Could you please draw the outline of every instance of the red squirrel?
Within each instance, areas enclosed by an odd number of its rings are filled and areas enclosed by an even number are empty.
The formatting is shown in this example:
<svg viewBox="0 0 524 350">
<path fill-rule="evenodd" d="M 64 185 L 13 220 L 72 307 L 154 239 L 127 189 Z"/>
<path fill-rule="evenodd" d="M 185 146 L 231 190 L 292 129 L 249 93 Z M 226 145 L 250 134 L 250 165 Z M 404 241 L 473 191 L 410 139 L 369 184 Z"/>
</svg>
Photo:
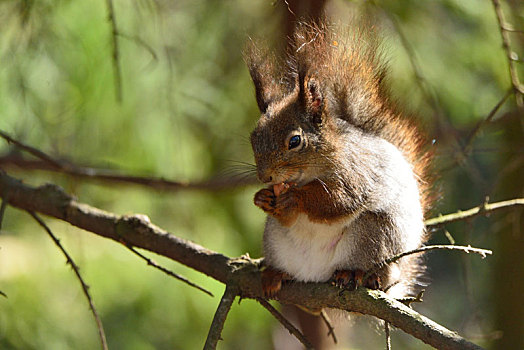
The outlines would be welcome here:
<svg viewBox="0 0 524 350">
<path fill-rule="evenodd" d="M 331 280 L 338 286 L 352 288 L 360 286 L 385 290 L 393 296 L 402 297 L 409 293 L 421 268 L 418 257 L 410 255 L 381 268 L 364 280 L 366 273 L 388 258 L 421 246 L 425 239 L 423 219 L 426 200 L 424 174 L 426 164 L 421 133 L 398 109 L 390 97 L 386 81 L 386 71 L 376 33 L 369 27 L 352 31 L 324 24 L 318 25 L 299 23 L 293 38 L 294 42 L 286 60 L 281 60 L 253 44 L 245 57 L 255 88 L 257 102 L 261 115 L 251 137 L 258 177 L 267 186 L 256 193 L 254 203 L 268 214 L 263 239 L 266 269 L 261 273 L 264 295 L 271 298 L 281 287 L 282 280 L 288 279 L 306 282 L 323 282 Z"/>
</svg>

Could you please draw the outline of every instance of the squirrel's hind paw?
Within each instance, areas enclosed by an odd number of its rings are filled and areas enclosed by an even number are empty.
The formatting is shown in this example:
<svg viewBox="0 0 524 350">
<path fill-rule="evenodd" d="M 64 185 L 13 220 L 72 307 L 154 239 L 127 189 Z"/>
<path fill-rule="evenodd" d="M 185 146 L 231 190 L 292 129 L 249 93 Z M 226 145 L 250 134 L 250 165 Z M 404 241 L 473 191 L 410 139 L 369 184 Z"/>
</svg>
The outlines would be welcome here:
<svg viewBox="0 0 524 350">
<path fill-rule="evenodd" d="M 282 282 L 286 275 L 285 273 L 274 269 L 269 267 L 262 271 L 261 281 L 262 279 L 262 288 L 265 299 L 273 298 L 276 294 L 282 287 Z"/>
<path fill-rule="evenodd" d="M 364 271 L 356 269 L 358 270 L 336 270 L 331 280 L 334 285 L 338 287 L 350 290 L 354 290 L 359 287 L 363 286 L 370 289 L 380 289 L 380 279 L 376 273 L 371 274 L 365 281 L 363 279 L 365 275 Z"/>
</svg>

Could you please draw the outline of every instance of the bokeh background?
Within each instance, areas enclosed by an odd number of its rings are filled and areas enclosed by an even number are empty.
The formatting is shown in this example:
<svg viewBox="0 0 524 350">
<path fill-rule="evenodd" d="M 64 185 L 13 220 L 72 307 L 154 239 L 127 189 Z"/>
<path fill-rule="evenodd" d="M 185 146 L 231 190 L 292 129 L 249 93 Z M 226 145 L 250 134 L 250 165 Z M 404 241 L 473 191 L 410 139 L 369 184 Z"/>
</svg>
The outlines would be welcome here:
<svg viewBox="0 0 524 350">
<path fill-rule="evenodd" d="M 121 103 L 115 95 L 111 31 L 106 1 L 52 0 L 5 0 L 0 2 L 0 130 L 60 159 L 123 173 L 195 182 L 217 176 L 242 176 L 247 167 L 242 162 L 253 163 L 248 136 L 258 117 L 252 85 L 241 54 L 248 36 L 264 37 L 278 45 L 284 40 L 291 16 L 284 1 L 252 0 L 215 1 L 211 0 L 114 0 L 118 37 L 122 95 Z M 524 196 L 524 116 L 512 94 L 474 140 L 471 154 L 464 156 L 462 151 L 473 129 L 511 88 L 508 67 L 492 2 L 487 0 L 393 1 L 331 1 L 321 2 L 330 18 L 343 24 L 353 17 L 368 16 L 383 32 L 390 65 L 392 92 L 421 122 L 435 152 L 435 203 L 429 216 L 470 208 L 483 203 L 487 195 L 493 201 Z M 102 319 L 111 349 L 201 349 L 224 285 L 164 258 L 153 259 L 213 291 L 214 299 L 147 266 L 124 247 L 52 219 L 46 220 L 81 268 Z M 428 283 L 423 303 L 414 307 L 425 315 L 485 347 L 496 349 L 524 348 L 524 263 L 521 252 L 524 247 L 522 211 L 515 210 L 446 226 L 457 243 L 495 250 L 489 259 L 452 252 L 434 252 L 426 255 Z M 100 347 L 95 325 L 77 280 L 54 244 L 26 213 L 7 207 L 0 233 L 0 289 L 8 298 L 0 297 L 0 349 L 94 349 Z M 164 230 L 230 256 L 260 256 L 264 214 L 251 203 L 256 185 L 218 191 L 158 191 L 142 187 L 90 181 L 61 174 L 17 168 L 8 158 L 28 156 L 0 139 L 0 168 L 30 184 L 57 183 L 85 203 L 119 214 L 143 213 Z M 271 349 L 279 326 L 269 313 L 252 300 L 243 300 L 228 316 L 220 349 Z M 368 321 L 356 319 L 355 326 L 338 334 L 343 349 L 383 348 L 384 339 L 380 329 Z M 502 2 L 507 21 L 524 30 L 524 5 L 517 0 Z M 393 333 L 393 349 L 419 349 L 427 347 L 417 340 L 398 331 Z M 524 35 L 511 32 L 512 48 L 520 58 L 524 52 Z M 431 243 L 449 243 L 442 229 L 433 233 Z"/>
</svg>

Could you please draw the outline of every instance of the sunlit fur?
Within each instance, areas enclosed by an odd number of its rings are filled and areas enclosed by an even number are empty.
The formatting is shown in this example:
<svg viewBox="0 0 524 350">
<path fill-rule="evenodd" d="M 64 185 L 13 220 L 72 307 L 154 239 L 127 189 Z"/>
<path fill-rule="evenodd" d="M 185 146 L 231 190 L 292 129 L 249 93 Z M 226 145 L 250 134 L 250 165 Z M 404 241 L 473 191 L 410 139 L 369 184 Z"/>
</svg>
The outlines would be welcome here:
<svg viewBox="0 0 524 350">
<path fill-rule="evenodd" d="M 358 269 L 365 271 L 392 256 L 418 247 L 424 242 L 423 209 L 426 202 L 424 174 L 427 159 L 421 150 L 423 142 L 416 128 L 399 112 L 390 99 L 385 81 L 386 73 L 376 36 L 372 27 L 360 24 L 365 29 L 350 31 L 324 25 L 320 27 L 300 23 L 294 38 L 295 44 L 285 64 L 280 64 L 266 53 L 251 47 L 247 59 L 257 94 L 257 101 L 262 114 L 251 137 L 259 178 L 268 185 L 286 182 L 296 183 L 300 199 L 296 217 L 285 222 L 269 214 L 264 234 L 264 247 L 266 260 L 270 266 L 283 271 L 301 281 L 327 281 L 335 270 Z M 420 269 L 417 257 L 409 256 L 379 272 L 383 287 L 392 286 L 388 292 L 398 297 L 408 293 Z M 302 134 L 304 144 L 299 151 L 288 149 L 287 139 L 291 132 Z M 319 95 L 321 99 L 320 108 L 315 98 Z M 308 193 L 305 188 L 318 188 Z"/>
</svg>

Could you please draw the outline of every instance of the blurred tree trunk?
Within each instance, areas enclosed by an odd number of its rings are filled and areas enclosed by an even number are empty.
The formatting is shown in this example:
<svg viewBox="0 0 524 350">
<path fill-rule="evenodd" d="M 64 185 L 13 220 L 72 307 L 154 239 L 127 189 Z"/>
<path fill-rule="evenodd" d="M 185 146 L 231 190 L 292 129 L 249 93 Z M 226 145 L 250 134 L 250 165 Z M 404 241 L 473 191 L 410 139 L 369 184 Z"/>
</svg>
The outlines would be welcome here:
<svg viewBox="0 0 524 350">
<path fill-rule="evenodd" d="M 284 52 L 289 48 L 290 42 L 289 38 L 293 36 L 297 22 L 301 20 L 311 21 L 318 24 L 323 17 L 327 0 L 288 0 L 287 2 L 281 1 L 281 7 L 283 11 L 281 30 L 282 35 L 281 40 L 281 50 Z M 320 317 L 314 316 L 305 312 L 293 305 L 287 305 L 283 307 L 284 314 L 291 319 L 296 319 L 298 323 L 297 327 L 300 328 L 317 350 L 327 349 L 331 347 L 332 340 L 327 337 L 327 331 Z M 275 348 L 280 349 L 288 348 L 289 344 L 275 344 Z"/>
<path fill-rule="evenodd" d="M 493 298 L 495 329 L 502 331 L 502 338 L 493 343 L 492 349 L 524 349 L 524 302 L 522 302 L 522 294 L 524 290 L 524 234 L 523 230 L 524 222 L 524 210 L 517 210 L 507 215 L 506 220 L 496 234 L 495 261 L 495 275 L 493 287 Z M 522 106 L 506 114 L 501 120 L 505 136 L 502 151 L 507 152 L 500 156 L 501 162 L 499 168 L 504 174 L 500 180 L 500 188 L 495 191 L 500 194 L 500 198 L 524 197 L 524 110 Z M 509 25 L 517 29 L 522 29 L 522 10 L 524 6 L 522 0 L 507 0 L 508 10 L 506 17 Z M 520 33 L 510 33 L 511 45 L 513 50 L 517 52 L 518 56 L 522 57 L 524 45 L 524 35 Z M 517 65 L 517 69 L 522 69 L 522 65 Z"/>
<path fill-rule="evenodd" d="M 504 220 L 494 222 L 499 224 L 504 223 L 496 233 L 496 245 L 494 249 L 495 264 L 493 290 L 492 296 L 493 300 L 495 329 L 502 331 L 502 337 L 492 344 L 492 349 L 524 349 L 524 303 L 522 299 L 524 288 L 524 234 L 522 229 L 524 222 L 524 210 L 519 209 L 509 213 Z M 524 109 L 517 109 L 500 118 L 503 123 L 504 138 L 501 150 L 505 152 L 500 155 L 500 164 L 498 168 L 501 169 L 500 188 L 494 191 L 501 198 L 515 198 L 524 196 Z"/>
</svg>

